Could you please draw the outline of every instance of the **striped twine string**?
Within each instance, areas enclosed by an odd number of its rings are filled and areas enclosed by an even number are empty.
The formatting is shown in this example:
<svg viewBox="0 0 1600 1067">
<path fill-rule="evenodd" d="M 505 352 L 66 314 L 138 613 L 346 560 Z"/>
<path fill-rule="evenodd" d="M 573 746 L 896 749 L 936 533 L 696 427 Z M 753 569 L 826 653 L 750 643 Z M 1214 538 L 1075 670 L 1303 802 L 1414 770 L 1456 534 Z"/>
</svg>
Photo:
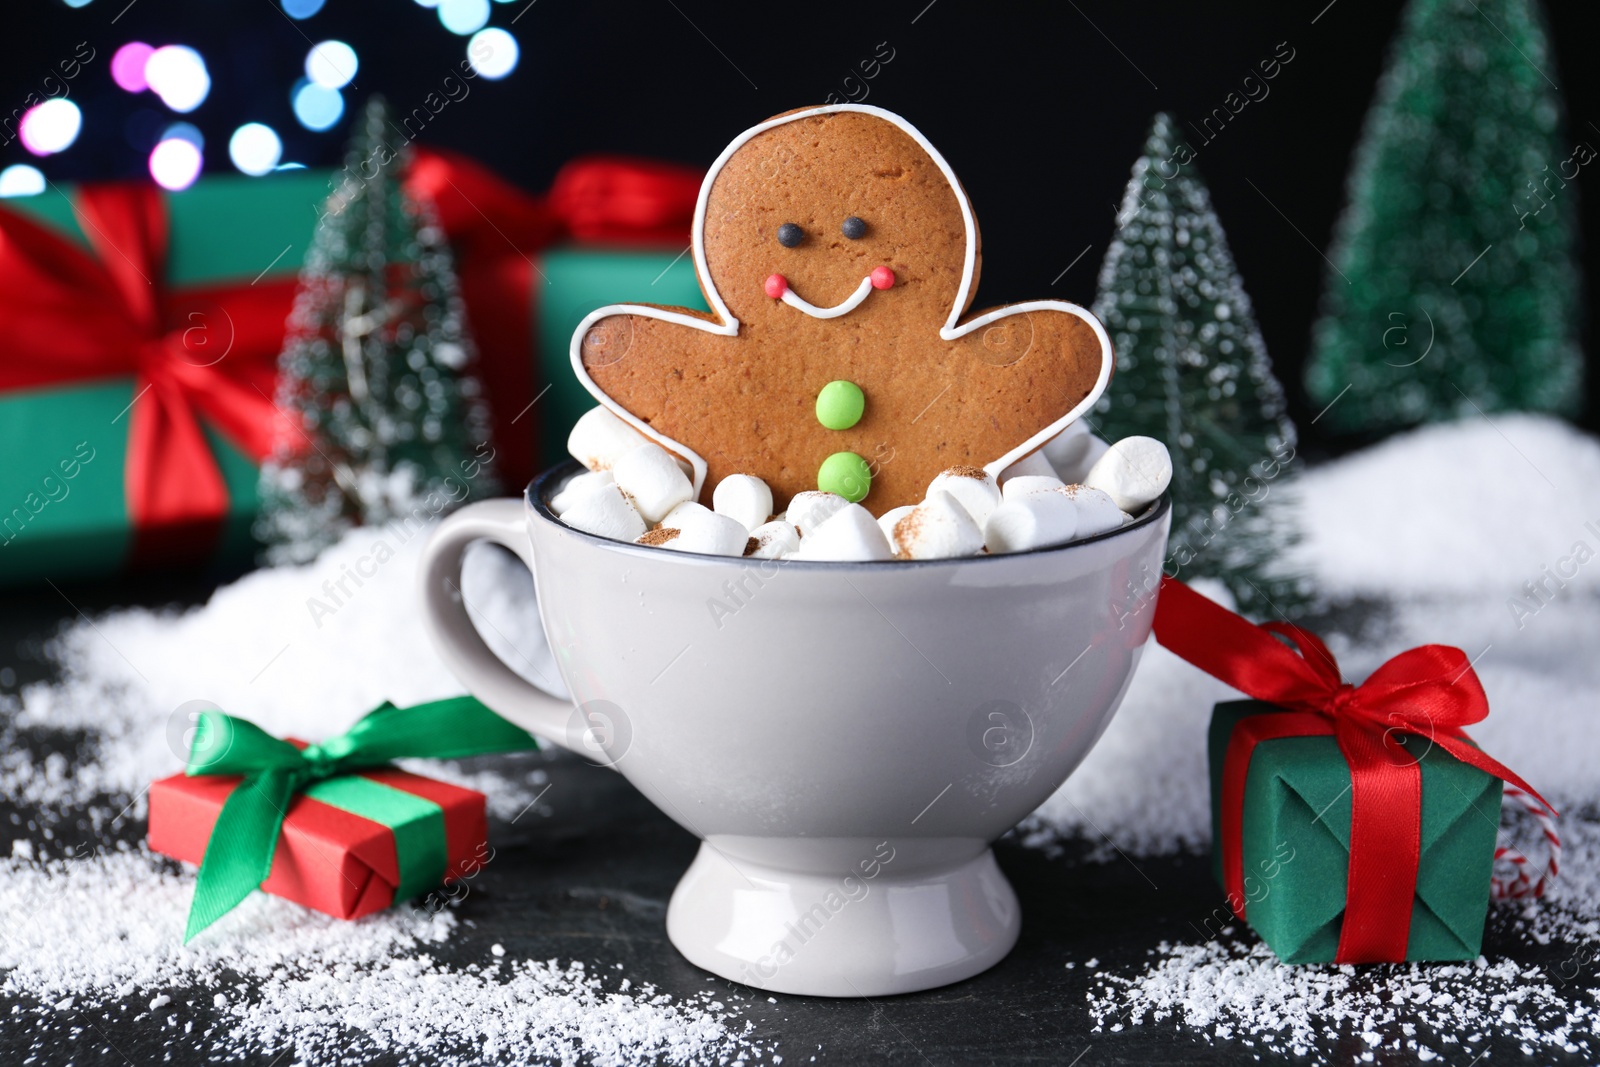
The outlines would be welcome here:
<svg viewBox="0 0 1600 1067">
<path fill-rule="evenodd" d="M 1504 786 L 1504 803 L 1519 806 L 1537 821 L 1545 843 L 1546 861 L 1536 880 L 1530 876 L 1531 861 L 1521 851 L 1507 844 L 1498 845 L 1494 853 L 1495 871 L 1491 879 L 1491 898 L 1498 900 L 1540 899 L 1558 875 L 1561 852 L 1561 841 L 1552 815 L 1536 800 L 1520 788 L 1508 783 Z"/>
</svg>

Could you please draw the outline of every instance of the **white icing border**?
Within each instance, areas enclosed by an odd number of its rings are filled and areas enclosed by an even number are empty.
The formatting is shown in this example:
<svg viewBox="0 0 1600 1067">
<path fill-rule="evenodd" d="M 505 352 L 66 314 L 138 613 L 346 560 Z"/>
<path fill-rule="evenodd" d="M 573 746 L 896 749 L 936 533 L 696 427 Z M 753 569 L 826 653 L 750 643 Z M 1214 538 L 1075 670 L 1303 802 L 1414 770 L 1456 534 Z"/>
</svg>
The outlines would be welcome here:
<svg viewBox="0 0 1600 1067">
<path fill-rule="evenodd" d="M 854 310 L 861 305 L 875 288 L 870 276 L 865 278 L 855 291 L 843 301 L 831 307 L 823 308 L 814 305 L 800 297 L 787 284 L 780 299 L 785 303 L 812 317 L 819 319 L 830 319 L 840 317 Z"/>
<path fill-rule="evenodd" d="M 924 135 L 899 115 L 869 104 L 841 104 L 811 108 L 772 119 L 745 130 L 725 148 L 708 170 L 698 196 L 692 231 L 692 247 L 697 274 L 717 322 L 641 305 L 617 304 L 604 306 L 586 315 L 574 332 L 570 348 L 571 363 L 579 381 L 596 400 L 649 439 L 688 459 L 693 469 L 693 489 L 698 499 L 708 470 L 705 460 L 692 450 L 658 432 L 626 410 L 596 385 L 583 366 L 580 343 L 590 327 L 601 318 L 622 313 L 652 318 L 724 336 L 736 336 L 740 325 L 724 302 L 709 272 L 704 245 L 705 216 L 710 192 L 717 176 L 735 152 L 755 136 L 777 126 L 820 115 L 851 112 L 871 115 L 893 124 L 916 142 L 943 172 L 961 210 L 965 232 L 964 273 L 950 313 L 939 333 L 942 340 L 953 341 L 1005 317 L 1040 310 L 1063 311 L 1083 319 L 1094 332 L 1102 348 L 1102 365 L 1095 386 L 1071 411 L 996 460 L 984 465 L 984 470 L 994 476 L 1052 439 L 1095 404 L 1108 384 L 1113 365 L 1112 346 L 1102 324 L 1084 308 L 1061 300 L 1036 300 L 1005 306 L 957 325 L 971 295 L 977 255 L 976 221 L 968 200 L 950 165 Z M 870 289 L 869 278 L 858 292 L 833 310 L 842 315 L 860 303 Z"/>
</svg>

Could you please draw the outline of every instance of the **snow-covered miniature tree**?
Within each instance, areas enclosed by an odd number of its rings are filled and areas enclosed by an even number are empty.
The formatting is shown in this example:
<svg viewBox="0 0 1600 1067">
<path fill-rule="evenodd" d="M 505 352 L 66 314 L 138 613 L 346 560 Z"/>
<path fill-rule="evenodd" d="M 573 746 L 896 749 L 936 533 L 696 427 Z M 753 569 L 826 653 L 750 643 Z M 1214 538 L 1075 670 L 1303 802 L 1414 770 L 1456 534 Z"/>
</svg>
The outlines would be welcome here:
<svg viewBox="0 0 1600 1067">
<path fill-rule="evenodd" d="M 271 562 L 307 561 L 352 527 L 414 516 L 430 517 L 463 500 L 497 492 L 487 410 L 478 380 L 470 373 L 472 352 L 450 252 L 428 206 L 411 200 L 400 183 L 406 156 L 389 149 L 385 104 L 375 96 L 366 108 L 309 249 L 279 365 L 278 403 L 288 422 L 285 439 L 263 468 L 257 533 Z"/>
<path fill-rule="evenodd" d="M 1574 253 L 1576 189 L 1573 179 L 1595 153 L 1591 146 L 1563 141 L 1561 96 L 1550 79 L 1556 74 L 1535 0 L 1410 0 L 1356 151 L 1344 213 L 1338 225 L 1305 384 L 1318 407 L 1330 405 L 1321 423 L 1337 431 L 1370 434 L 1497 409 L 1575 413 L 1580 404 L 1582 367 L 1576 336 L 1580 267 Z"/>
<path fill-rule="evenodd" d="M 1102 266 L 1094 311 L 1105 325 L 1116 349 L 1116 372 L 1090 420 L 1099 434 L 1109 440 L 1141 433 L 1164 441 L 1172 453 L 1174 514 L 1166 571 L 1181 578 L 1208 576 L 1223 579 L 1246 612 L 1271 617 L 1304 605 L 1306 589 L 1282 566 L 1283 551 L 1295 541 L 1293 510 L 1286 506 L 1285 484 L 1294 465 L 1296 435 L 1245 292 L 1205 186 L 1170 115 L 1157 113 L 1119 210 L 1117 232 Z"/>
</svg>

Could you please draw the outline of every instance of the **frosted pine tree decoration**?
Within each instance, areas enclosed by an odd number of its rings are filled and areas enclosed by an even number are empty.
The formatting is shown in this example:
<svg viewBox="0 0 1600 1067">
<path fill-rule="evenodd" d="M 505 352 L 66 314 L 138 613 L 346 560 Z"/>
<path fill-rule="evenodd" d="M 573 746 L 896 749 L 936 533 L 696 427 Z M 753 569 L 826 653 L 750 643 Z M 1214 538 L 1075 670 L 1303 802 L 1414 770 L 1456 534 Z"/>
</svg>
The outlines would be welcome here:
<svg viewBox="0 0 1600 1067">
<path fill-rule="evenodd" d="M 386 109 L 380 97 L 368 105 L 309 249 L 280 362 L 278 403 L 293 428 L 263 469 L 257 535 L 266 545 L 269 562 L 303 562 L 353 527 L 411 518 L 424 521 L 467 499 L 497 493 L 487 411 L 478 380 L 470 374 L 471 352 L 450 251 L 426 204 L 415 203 L 400 185 L 406 157 L 388 147 Z"/>
<path fill-rule="evenodd" d="M 1376 433 L 1500 409 L 1574 414 L 1580 405 L 1581 359 L 1576 340 L 1581 269 L 1574 253 L 1576 175 L 1596 157 L 1590 143 L 1565 139 L 1556 73 L 1534 0 L 1410 0 L 1356 151 L 1345 210 L 1337 228 L 1305 384 L 1318 408 L 1331 404 L 1321 424 L 1346 433 Z"/>
<path fill-rule="evenodd" d="M 1296 436 L 1252 311 L 1206 189 L 1169 114 L 1157 113 L 1119 210 L 1118 229 L 1102 265 L 1094 312 L 1105 324 L 1116 350 L 1116 371 L 1092 418 L 1098 433 L 1109 441 L 1138 433 L 1165 441 L 1173 456 L 1173 523 L 1166 571 L 1180 577 L 1211 576 L 1224 580 L 1246 612 L 1273 617 L 1304 604 L 1308 593 L 1299 580 L 1285 574 L 1278 560 L 1295 539 L 1293 510 L 1286 505 L 1285 483 L 1294 465 Z"/>
</svg>

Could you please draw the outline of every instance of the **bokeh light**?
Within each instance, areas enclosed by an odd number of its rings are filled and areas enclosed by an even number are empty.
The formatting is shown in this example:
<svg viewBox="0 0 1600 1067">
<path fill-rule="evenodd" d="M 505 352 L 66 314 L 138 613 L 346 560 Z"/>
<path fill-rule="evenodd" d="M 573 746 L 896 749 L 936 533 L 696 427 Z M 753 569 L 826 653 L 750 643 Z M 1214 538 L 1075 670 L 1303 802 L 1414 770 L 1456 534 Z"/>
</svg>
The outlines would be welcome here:
<svg viewBox="0 0 1600 1067">
<path fill-rule="evenodd" d="M 203 151 L 205 142 L 204 136 L 198 128 L 189 122 L 178 122 L 166 126 L 160 136 L 159 140 L 179 139 L 187 141 Z"/>
<path fill-rule="evenodd" d="M 500 79 L 512 72 L 518 63 L 520 52 L 516 39 L 508 32 L 499 28 L 486 28 L 473 35 L 468 44 L 468 61 L 477 73 L 492 80 Z"/>
<path fill-rule="evenodd" d="M 202 154 L 200 149 L 188 140 L 173 138 L 159 142 L 152 151 L 149 158 L 149 170 L 153 179 L 164 188 L 174 191 L 185 189 L 193 183 L 199 175 L 202 165 Z"/>
<path fill-rule="evenodd" d="M 292 105 L 297 120 L 308 129 L 319 132 L 329 129 L 339 122 L 344 112 L 344 100 L 339 92 L 304 80 L 299 82 L 293 92 Z"/>
<path fill-rule="evenodd" d="M 26 149 L 36 155 L 45 156 L 63 151 L 77 139 L 82 126 L 82 115 L 77 105 L 64 98 L 56 98 L 44 102 L 28 110 L 20 120 L 19 135 Z"/>
<path fill-rule="evenodd" d="M 440 0 L 413 0 L 417 5 L 426 8 L 434 8 L 439 6 Z"/>
<path fill-rule="evenodd" d="M 46 185 L 45 177 L 37 168 L 26 164 L 13 164 L 0 171 L 0 198 L 36 195 L 44 192 Z"/>
<path fill-rule="evenodd" d="M 339 40 L 328 40 L 315 45 L 307 54 L 304 66 L 306 75 L 312 83 L 327 89 L 340 89 L 350 82 L 356 74 L 359 64 L 357 55 L 351 46 Z"/>
<path fill-rule="evenodd" d="M 169 108 L 180 113 L 190 112 L 200 105 L 209 93 L 211 82 L 204 60 L 195 49 L 180 45 L 168 45 L 154 50 L 145 66 L 144 75 L 149 86 Z"/>
<path fill-rule="evenodd" d="M 229 156 L 235 167 L 249 176 L 260 176 L 268 173 L 278 166 L 282 153 L 282 143 L 276 131 L 264 124 L 251 122 L 238 127 L 229 140 Z"/>
<path fill-rule="evenodd" d="M 440 0 L 437 12 L 440 21 L 446 29 L 453 33 L 464 36 L 472 34 L 484 27 L 488 21 L 490 13 L 489 0 Z"/>
<path fill-rule="evenodd" d="M 113 79 L 119 87 L 131 93 L 142 92 L 149 88 L 145 75 L 146 64 L 155 50 L 152 46 L 143 42 L 135 41 L 121 46 L 113 56 L 110 67 Z"/>
<path fill-rule="evenodd" d="M 93 0 L 62 0 L 70 8 L 82 8 Z"/>
<path fill-rule="evenodd" d="M 325 0 L 282 0 L 282 9 L 290 18 L 300 20 L 309 18 L 316 14 L 323 8 Z"/>
</svg>

